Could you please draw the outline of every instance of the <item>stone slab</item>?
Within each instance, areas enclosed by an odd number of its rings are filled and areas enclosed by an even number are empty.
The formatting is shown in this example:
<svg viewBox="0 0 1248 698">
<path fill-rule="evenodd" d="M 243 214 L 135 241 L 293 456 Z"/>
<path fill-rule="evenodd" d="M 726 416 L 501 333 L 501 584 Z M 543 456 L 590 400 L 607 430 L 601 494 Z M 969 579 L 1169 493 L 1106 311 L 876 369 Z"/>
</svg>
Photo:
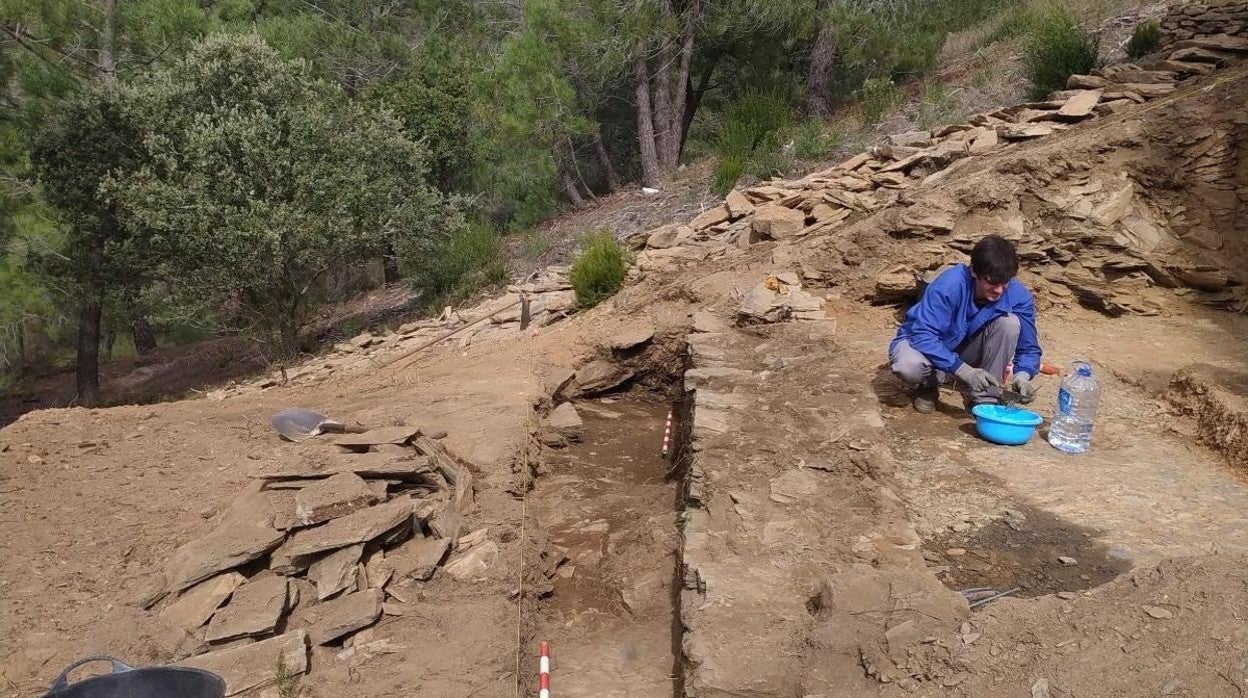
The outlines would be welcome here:
<svg viewBox="0 0 1248 698">
<path fill-rule="evenodd" d="M 288 595 L 288 583 L 285 577 L 271 575 L 254 579 L 236 589 L 232 595 L 229 604 L 217 611 L 209 624 L 205 639 L 211 642 L 216 642 L 270 633 L 274 630 L 287 607 Z"/>
<path fill-rule="evenodd" d="M 323 645 L 372 624 L 380 618 L 382 611 L 382 591 L 378 589 L 367 589 L 319 604 L 314 610 L 317 620 L 308 628 L 308 638 L 313 645 Z"/>
<path fill-rule="evenodd" d="M 203 581 L 188 589 L 177 599 L 162 609 L 159 615 L 165 620 L 187 630 L 193 630 L 200 627 L 209 620 L 224 601 L 247 579 L 237 572 L 227 572 Z"/>
<path fill-rule="evenodd" d="M 418 427 L 404 426 L 391 426 L 371 430 L 360 434 L 345 434 L 334 438 L 333 443 L 339 446 L 351 448 L 364 447 L 382 444 L 405 444 L 421 432 Z"/>
<path fill-rule="evenodd" d="M 410 540 L 402 546 L 388 552 L 383 563 L 392 571 L 395 579 L 413 578 L 422 581 L 430 579 L 450 549 L 452 542 L 450 538 L 425 538 Z"/>
<path fill-rule="evenodd" d="M 413 515 L 411 499 L 400 497 L 388 502 L 357 511 L 317 527 L 296 531 L 280 547 L 273 551 L 270 569 L 287 573 L 306 568 L 304 563 L 311 564 L 312 560 L 306 558 L 321 553 L 372 540 L 410 520 Z"/>
<path fill-rule="evenodd" d="M 169 591 L 178 591 L 217 574 L 258 558 L 282 544 L 286 534 L 273 528 L 257 526 L 221 526 L 207 535 L 192 541 L 178 548 L 166 563 L 165 574 Z"/>
<path fill-rule="evenodd" d="M 308 671 L 307 650 L 307 636 L 304 630 L 298 629 L 270 639 L 192 657 L 175 665 L 201 669 L 215 673 L 226 682 L 226 696 L 231 696 L 276 682 L 276 672 L 279 656 L 290 675 L 301 675 Z"/>
<path fill-rule="evenodd" d="M 325 457 L 304 459 L 298 462 L 259 465 L 250 472 L 250 477 L 263 480 L 321 479 L 340 473 L 354 473 L 362 477 L 390 477 L 407 480 L 418 480 L 432 470 L 428 459 L 413 452 L 409 455 L 386 453 L 370 453 L 352 454 L 336 452 Z"/>
<path fill-rule="evenodd" d="M 367 507 L 379 500 L 364 479 L 354 473 L 338 473 L 298 491 L 295 497 L 295 517 L 298 523 L 307 526 L 328 521 Z"/>
<path fill-rule="evenodd" d="M 343 590 L 352 587 L 356 579 L 356 567 L 363 553 L 363 542 L 332 552 L 312 563 L 308 570 L 307 576 L 316 586 L 318 600 L 324 600 Z"/>
</svg>

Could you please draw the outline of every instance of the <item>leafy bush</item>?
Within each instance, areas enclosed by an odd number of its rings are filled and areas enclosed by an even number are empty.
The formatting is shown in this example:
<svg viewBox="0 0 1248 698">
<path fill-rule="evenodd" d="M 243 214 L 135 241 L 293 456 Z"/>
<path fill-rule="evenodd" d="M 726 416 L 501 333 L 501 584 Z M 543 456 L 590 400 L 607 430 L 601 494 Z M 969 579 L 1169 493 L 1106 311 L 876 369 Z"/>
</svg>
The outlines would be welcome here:
<svg viewBox="0 0 1248 698">
<path fill-rule="evenodd" d="M 734 186 L 745 171 L 745 160 L 738 156 L 737 155 L 722 156 L 715 171 L 710 188 L 712 192 L 720 196 L 725 196 Z"/>
<path fill-rule="evenodd" d="M 771 159 L 779 150 L 781 133 L 791 122 L 791 112 L 787 99 L 778 91 L 749 90 L 726 108 L 719 124 L 713 147 L 721 159 L 711 188 L 718 193 L 727 193 L 746 170 L 763 177 L 772 170 Z"/>
<path fill-rule="evenodd" d="M 865 81 L 858 93 L 859 99 L 864 121 L 869 124 L 878 122 L 886 113 L 902 102 L 903 96 L 894 84 L 891 79 L 873 78 Z"/>
<path fill-rule="evenodd" d="M 941 82 L 933 80 L 925 84 L 914 118 L 916 125 L 925 129 L 941 123 L 946 123 L 954 118 L 953 102 L 948 89 Z"/>
<path fill-rule="evenodd" d="M 1081 28 L 1075 15 L 1067 8 L 1055 4 L 1040 8 L 1033 13 L 1028 23 L 1025 41 L 1025 69 L 1032 86 L 1033 96 L 1040 98 L 1052 91 L 1064 88 L 1069 75 L 1087 73 L 1097 66 L 1099 48 L 1097 36 Z"/>
<path fill-rule="evenodd" d="M 1138 59 L 1153 51 L 1161 41 L 1161 27 L 1157 20 L 1149 19 L 1136 25 L 1125 47 L 1125 51 L 1129 57 Z"/>
<path fill-rule="evenodd" d="M 801 122 L 790 130 L 790 137 L 793 143 L 792 152 L 793 156 L 799 160 L 816 160 L 825 156 L 844 139 L 844 130 L 837 128 L 826 130 L 823 121 L 819 119 L 809 119 Z"/>
<path fill-rule="evenodd" d="M 588 308 L 596 305 L 613 294 L 621 288 L 625 279 L 629 261 L 628 251 L 613 236 L 608 229 L 585 234 L 581 242 L 581 250 L 572 262 L 569 276 L 579 306 Z"/>
<path fill-rule="evenodd" d="M 431 299 L 441 299 L 447 296 L 461 296 L 470 294 L 481 288 L 505 282 L 508 276 L 503 257 L 501 240 L 498 234 L 487 226 L 476 224 L 471 224 L 451 233 L 429 252 L 426 257 L 409 270 L 417 286 L 427 291 Z"/>
</svg>

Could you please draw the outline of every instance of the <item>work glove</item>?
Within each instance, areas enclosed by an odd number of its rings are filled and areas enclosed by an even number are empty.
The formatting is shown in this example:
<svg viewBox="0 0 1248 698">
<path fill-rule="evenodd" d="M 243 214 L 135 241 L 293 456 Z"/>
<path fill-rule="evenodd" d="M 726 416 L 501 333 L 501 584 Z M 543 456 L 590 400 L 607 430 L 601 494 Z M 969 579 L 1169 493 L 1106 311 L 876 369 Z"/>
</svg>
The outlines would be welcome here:
<svg viewBox="0 0 1248 698">
<path fill-rule="evenodd" d="M 963 363 L 955 372 L 956 376 L 968 386 L 973 393 L 981 394 L 987 392 L 991 387 L 1001 388 L 1001 383 L 998 378 L 986 370 Z"/>
<path fill-rule="evenodd" d="M 1013 374 L 1008 388 L 1020 395 L 1020 402 L 1027 404 L 1033 402 L 1036 392 L 1036 388 L 1031 382 L 1031 376 L 1025 372 Z"/>
</svg>

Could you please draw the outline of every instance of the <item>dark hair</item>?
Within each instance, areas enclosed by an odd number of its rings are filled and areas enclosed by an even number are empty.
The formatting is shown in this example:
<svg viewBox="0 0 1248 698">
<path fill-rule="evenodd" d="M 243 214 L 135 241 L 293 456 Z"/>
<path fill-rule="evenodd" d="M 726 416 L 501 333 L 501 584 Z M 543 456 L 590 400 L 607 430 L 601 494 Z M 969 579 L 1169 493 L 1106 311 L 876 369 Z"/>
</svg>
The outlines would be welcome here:
<svg viewBox="0 0 1248 698">
<path fill-rule="evenodd" d="M 1005 283 L 1017 274 L 1019 266 L 1018 256 L 1013 244 L 1000 235 L 992 234 L 986 236 L 977 242 L 971 253 L 971 268 L 976 277 L 992 283 Z"/>
</svg>

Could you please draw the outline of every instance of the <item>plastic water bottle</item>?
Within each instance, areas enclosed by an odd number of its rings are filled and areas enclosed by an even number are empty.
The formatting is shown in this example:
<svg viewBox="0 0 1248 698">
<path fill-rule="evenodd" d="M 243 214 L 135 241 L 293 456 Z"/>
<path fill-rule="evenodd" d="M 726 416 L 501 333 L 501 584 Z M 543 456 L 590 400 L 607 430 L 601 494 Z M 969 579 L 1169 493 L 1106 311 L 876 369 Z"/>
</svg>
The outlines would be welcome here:
<svg viewBox="0 0 1248 698">
<path fill-rule="evenodd" d="M 1070 372 L 1063 378 L 1057 400 L 1057 410 L 1050 426 L 1048 438 L 1051 445 L 1065 453 L 1082 453 L 1089 450 L 1095 416 L 1097 412 L 1101 389 L 1093 374 L 1089 363 L 1082 361 L 1074 361 Z"/>
</svg>

